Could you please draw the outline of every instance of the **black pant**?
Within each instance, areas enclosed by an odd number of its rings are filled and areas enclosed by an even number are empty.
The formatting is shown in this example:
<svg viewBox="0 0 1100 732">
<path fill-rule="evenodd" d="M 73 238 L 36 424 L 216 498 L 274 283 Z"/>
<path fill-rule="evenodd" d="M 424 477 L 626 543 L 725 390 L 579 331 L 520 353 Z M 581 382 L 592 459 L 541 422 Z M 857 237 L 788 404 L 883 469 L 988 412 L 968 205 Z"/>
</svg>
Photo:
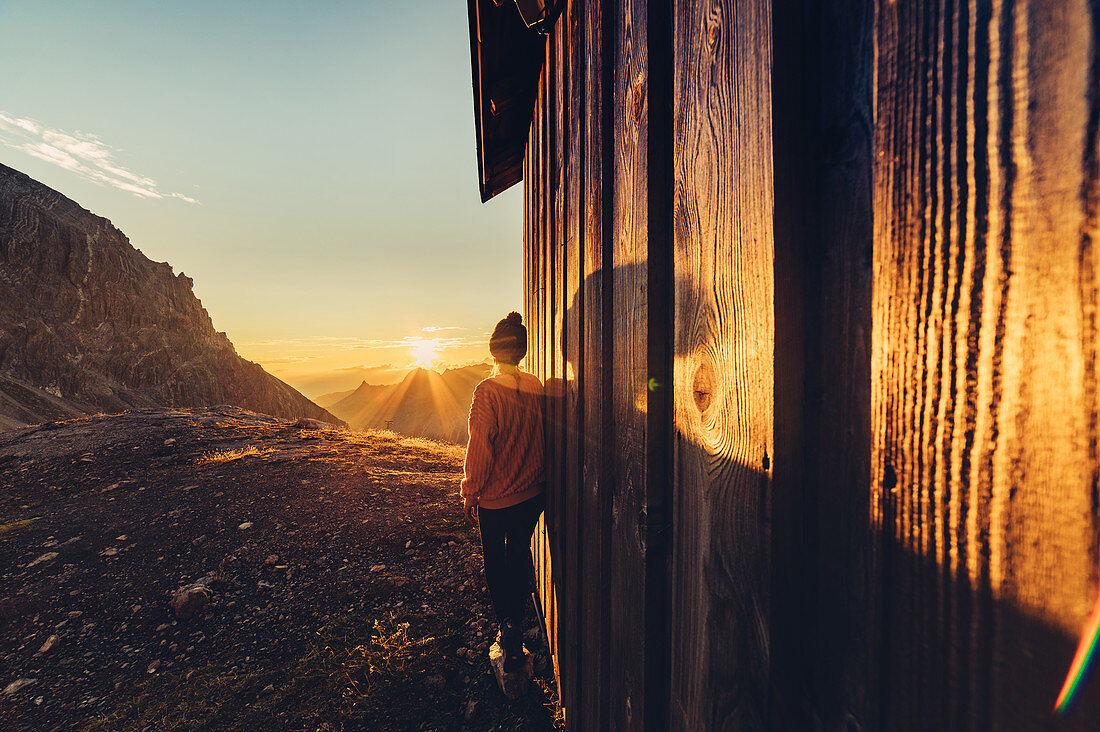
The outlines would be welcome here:
<svg viewBox="0 0 1100 732">
<path fill-rule="evenodd" d="M 531 537 L 544 505 L 544 496 L 540 495 L 513 506 L 500 509 L 478 508 L 478 516 L 483 552 L 486 581 L 498 622 L 510 621 L 521 628 L 524 620 L 525 604 L 533 588 L 534 572 L 530 548 Z"/>
</svg>

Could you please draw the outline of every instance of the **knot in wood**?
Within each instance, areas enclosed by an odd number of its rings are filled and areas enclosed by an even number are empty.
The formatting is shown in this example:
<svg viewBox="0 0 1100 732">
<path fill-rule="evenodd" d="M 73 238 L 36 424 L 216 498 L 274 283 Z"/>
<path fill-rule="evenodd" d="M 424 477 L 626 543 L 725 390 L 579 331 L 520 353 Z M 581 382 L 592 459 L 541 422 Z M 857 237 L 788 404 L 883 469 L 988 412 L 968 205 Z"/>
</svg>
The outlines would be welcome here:
<svg viewBox="0 0 1100 732">
<path fill-rule="evenodd" d="M 631 87 L 631 98 L 633 119 L 636 123 L 640 120 L 644 109 L 646 89 L 645 88 L 645 78 L 644 74 L 639 74 L 635 79 Z"/>
<path fill-rule="evenodd" d="M 705 20 L 704 37 L 709 50 L 712 54 L 720 39 L 723 21 L 723 9 L 719 4 L 715 4 L 709 11 Z"/>
<path fill-rule="evenodd" d="M 708 358 L 698 365 L 692 380 L 692 391 L 695 404 L 700 413 L 705 413 L 714 401 L 715 377 L 713 369 Z"/>
<path fill-rule="evenodd" d="M 707 44 L 712 49 L 717 46 L 720 39 L 721 31 L 720 24 L 717 22 L 713 22 L 708 25 L 706 33 Z"/>
</svg>

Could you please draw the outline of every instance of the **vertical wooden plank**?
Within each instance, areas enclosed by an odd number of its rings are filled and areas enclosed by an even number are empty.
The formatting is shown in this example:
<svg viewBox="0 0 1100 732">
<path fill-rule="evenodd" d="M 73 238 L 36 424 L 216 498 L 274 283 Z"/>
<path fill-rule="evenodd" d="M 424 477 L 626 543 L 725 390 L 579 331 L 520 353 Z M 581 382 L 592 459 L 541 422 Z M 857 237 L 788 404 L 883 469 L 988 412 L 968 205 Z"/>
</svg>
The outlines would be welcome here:
<svg viewBox="0 0 1100 732">
<path fill-rule="evenodd" d="M 537 97 L 532 112 L 532 118 L 528 131 L 524 160 L 524 216 L 525 238 L 525 285 L 524 300 L 525 304 L 524 321 L 529 330 L 529 351 L 523 363 L 526 370 L 535 373 L 533 353 L 537 342 L 537 332 L 531 327 L 536 319 L 538 289 L 536 285 L 538 261 L 538 217 L 537 204 L 539 192 L 537 173 L 538 120 L 539 104 Z"/>
<path fill-rule="evenodd" d="M 644 464 L 643 419 L 635 404 L 646 397 L 640 386 L 645 377 L 644 332 L 639 325 L 644 308 L 644 257 L 644 220 L 638 223 L 645 196 L 644 160 L 644 125 L 644 34 L 644 27 L 638 29 L 634 4 L 628 1 L 617 6 L 614 106 L 615 152 L 612 290 L 613 294 L 612 357 L 615 369 L 611 402 L 616 441 L 614 453 L 615 485 L 612 513 L 611 565 L 615 567 L 611 580 L 611 665 L 614 670 L 610 683 L 612 704 L 610 716 L 613 729 L 642 729 L 644 666 L 644 637 L 639 627 L 638 609 L 644 610 L 643 562 L 637 517 L 644 489 L 644 475 L 638 474 Z"/>
<path fill-rule="evenodd" d="M 949 603 L 942 629 L 928 628 L 926 606 L 941 577 L 948 584 L 959 575 L 930 550 L 939 495 L 955 470 L 943 452 L 944 438 L 929 431 L 942 424 L 965 441 L 975 439 L 976 415 L 966 416 L 968 396 L 959 401 L 951 371 L 958 366 L 955 336 L 974 337 L 975 304 L 980 314 L 982 299 L 971 278 L 985 270 L 985 241 L 969 232 L 975 206 L 985 206 L 966 197 L 957 204 L 943 198 L 941 161 L 962 134 L 969 138 L 973 125 L 989 124 L 986 102 L 972 99 L 974 119 L 961 128 L 945 129 L 935 107 L 942 94 L 930 85 L 932 79 L 942 86 L 943 8 L 903 4 L 881 14 L 880 39 L 888 37 L 879 68 L 895 83 L 889 90 L 880 85 L 879 145 L 904 146 L 904 152 L 878 170 L 890 180 L 877 193 L 889 197 L 889 210 L 876 206 L 876 286 L 886 298 L 876 297 L 876 350 L 882 347 L 882 336 L 905 343 L 888 365 L 879 361 L 875 380 L 890 393 L 881 395 L 880 419 L 891 422 L 890 435 L 876 424 L 878 492 L 882 506 L 885 574 L 883 646 L 891 650 L 881 661 L 886 680 L 881 689 L 881 714 L 885 720 L 913 714 L 913 723 L 979 728 L 989 724 L 989 709 L 983 707 L 988 694 L 990 650 L 984 631 L 958 641 L 972 653 L 945 653 L 941 647 L 951 628 L 985 627 L 993 609 L 980 585 L 946 590 Z M 955 675 L 971 660 L 974 664 L 972 680 L 949 679 L 964 699 L 954 705 L 967 708 L 965 696 L 976 690 L 974 714 L 948 713 L 946 694 L 937 691 L 928 666 L 933 663 Z M 982 196 L 983 151 L 964 136 L 961 146 L 979 156 L 966 180 L 976 182 L 971 195 Z M 957 232 L 943 230 L 943 210 L 965 205 L 968 215 Z M 947 545 L 966 553 L 969 548 L 956 520 Z M 970 510 L 969 502 L 957 488 L 946 514 Z M 916 447 L 915 461 L 879 451 L 883 441 L 911 456 Z M 882 272 L 878 259 L 889 254 L 896 258 L 895 272 Z M 989 27 L 987 18 L 973 38 L 982 45 Z M 960 446 L 947 439 L 948 455 L 960 456 Z M 984 476 L 972 487 L 985 494 Z M 971 32 L 952 34 L 969 44 Z M 955 237 L 967 242 L 953 253 Z M 972 622 L 959 617 L 973 607 Z M 948 287 L 960 292 L 957 299 L 948 294 Z"/>
<path fill-rule="evenodd" d="M 611 404 L 615 433 L 614 463 L 615 491 L 613 496 L 610 559 L 615 571 L 611 573 L 610 644 L 612 675 L 610 681 L 611 709 L 611 728 L 619 730 L 643 729 L 644 704 L 644 560 L 638 516 L 644 506 L 644 413 L 646 372 L 644 318 L 645 311 L 645 167 L 645 16 L 634 0 L 627 0 L 617 5 L 614 105 L 614 182 L 612 302 L 612 360 L 615 365 Z"/>
<path fill-rule="evenodd" d="M 673 600 L 670 590 L 674 467 L 673 390 L 675 306 L 674 283 L 675 266 L 673 224 L 674 176 L 673 153 L 675 143 L 673 114 L 674 72 L 673 2 L 653 2 L 646 5 L 647 68 L 647 96 L 646 166 L 648 175 L 646 208 L 648 241 L 646 282 L 647 355 L 646 450 L 646 479 L 644 527 L 646 622 L 645 724 L 648 729 L 668 729 L 670 724 L 671 642 L 670 626 Z"/>
<path fill-rule="evenodd" d="M 676 299 L 675 356 L 676 494 L 674 548 L 672 719 L 674 729 L 766 729 L 769 673 L 769 511 L 773 448 L 773 273 L 771 105 L 771 4 L 765 0 L 686 0 L 676 3 L 674 122 Z"/>
<path fill-rule="evenodd" d="M 540 344 L 541 376 L 544 382 L 551 380 L 550 340 L 552 336 L 552 295 L 554 251 L 553 242 L 554 227 L 553 144 L 553 43 L 547 42 L 542 81 L 543 107 L 542 130 L 542 179 L 543 183 L 542 212 L 543 237 L 542 307 L 539 326 L 543 335 Z M 552 581 L 548 592 L 547 623 L 559 687 L 561 686 L 559 643 L 558 597 L 554 581 L 556 576 L 553 564 L 554 546 L 554 521 L 557 508 L 557 499 L 554 489 L 554 432 L 553 403 L 547 399 L 546 457 L 547 461 L 547 502 L 542 525 L 547 550 L 544 556 L 547 576 Z"/>
<path fill-rule="evenodd" d="M 566 504 L 564 557 L 567 592 L 569 596 L 567 646 L 574 678 L 567 685 L 571 696 L 567 724 L 572 729 L 585 729 L 583 720 L 589 719 L 589 712 L 583 705 L 581 691 L 589 681 L 589 665 L 581 643 L 581 607 L 586 589 L 580 570 L 585 517 L 580 488 L 583 461 L 581 400 L 584 387 L 584 358 L 581 347 L 584 318 L 581 296 L 581 265 L 585 243 L 582 222 L 584 202 L 581 197 L 583 140 L 582 133 L 584 78 L 583 0 L 568 0 L 561 19 L 563 52 L 563 134 L 565 177 L 563 185 L 564 249 L 563 255 L 562 326 L 563 361 L 561 378 L 565 387 L 563 405 L 564 435 L 563 486 Z"/>
<path fill-rule="evenodd" d="M 808 328 L 809 346 L 818 356 L 821 370 L 809 376 L 804 420 L 815 429 L 816 452 L 810 450 L 806 465 L 818 487 L 812 515 L 816 528 L 808 557 L 815 557 L 816 629 L 810 651 L 813 662 L 811 709 L 824 726 L 876 728 L 878 722 L 871 714 L 870 664 L 873 659 L 873 595 L 868 591 L 875 553 L 869 513 L 871 433 L 870 396 L 872 267 L 873 79 L 873 2 L 813 3 L 821 18 L 815 30 L 822 50 L 818 57 L 819 108 L 814 136 L 801 138 L 810 165 L 818 171 L 816 198 L 811 198 L 821 219 L 816 234 L 818 255 L 808 261 L 820 274 L 820 306 L 807 302 Z M 777 301 L 790 293 L 777 294 Z"/>
<path fill-rule="evenodd" d="M 663 162 L 671 152 L 671 69 L 670 4 L 631 0 L 615 5 L 613 87 L 613 206 L 611 222 L 612 360 L 614 367 L 611 402 L 614 429 L 612 523 L 609 556 L 611 571 L 610 724 L 614 729 L 666 728 L 668 711 L 668 671 L 666 499 L 670 481 L 669 433 L 671 398 L 668 390 L 671 350 L 667 345 L 671 308 L 671 243 L 668 222 L 671 193 L 669 168 Z M 656 122 L 657 135 L 650 136 Z"/>
<path fill-rule="evenodd" d="M 577 686 L 577 666 L 574 623 L 575 581 L 571 560 L 576 507 L 570 492 L 569 431 L 569 385 L 566 372 L 567 342 L 566 301 L 569 249 L 577 243 L 571 240 L 568 161 L 570 145 L 568 122 L 570 114 L 568 84 L 569 80 L 568 13 L 563 11 L 550 32 L 552 115 L 551 138 L 552 212 L 551 216 L 552 234 L 550 242 L 552 277 L 548 286 L 550 313 L 548 404 L 553 425 L 548 443 L 552 457 L 550 483 L 554 498 L 551 529 L 551 551 L 556 589 L 557 627 L 556 648 L 562 672 L 559 689 L 567 720 L 571 717 Z"/>
<path fill-rule="evenodd" d="M 1096 542 L 1100 521 L 1096 498 L 1095 365 L 1089 363 L 1089 349 L 1097 334 L 1084 329 L 1083 319 L 1096 310 L 1095 271 L 1087 237 L 1095 234 L 1097 128 L 1099 115 L 1100 7 L 1086 0 L 1034 0 L 1019 8 L 1013 27 L 1013 146 L 1020 183 L 1013 188 L 1010 226 L 1014 232 L 1011 270 L 1008 337 L 1006 387 L 1018 378 L 1019 395 L 1009 403 L 1016 433 L 1005 431 L 1011 446 L 1003 462 L 1011 489 L 1004 508 L 1002 597 L 1018 612 L 1004 612 L 994 638 L 994 663 L 1022 664 L 1029 656 L 1048 654 L 1037 663 L 1040 670 L 1049 669 L 1050 687 L 1026 673 L 1003 673 L 995 680 L 993 721 L 1007 728 L 1031 712 L 1023 695 L 1058 688 L 1066 661 L 1052 653 L 1042 637 L 1029 632 L 1029 617 L 1039 615 L 1047 626 L 1070 641 L 1059 645 L 1071 654 L 1098 592 Z M 1094 726 L 1100 717 L 1100 693 L 1094 688 L 1074 710 L 1073 724 Z"/>
<path fill-rule="evenodd" d="M 1098 95 L 1096 10 L 1089 2 L 879 3 L 875 196 L 872 515 L 880 522 L 885 583 L 882 719 L 899 728 L 1038 728 L 1050 725 L 1050 709 L 1097 588 L 1096 414 L 1094 202 Z M 1084 730 L 1096 722 L 1100 695 L 1086 695 L 1059 727 Z"/>
<path fill-rule="evenodd" d="M 869 516 L 872 182 L 873 1 L 773 0 L 772 108 L 774 165 L 775 309 L 775 447 L 771 528 L 772 600 L 770 656 L 772 699 L 770 725 L 777 729 L 882 728 L 870 715 L 869 684 L 874 622 L 869 583 L 874 545 Z"/>
<path fill-rule="evenodd" d="M 532 326 L 536 319 L 536 306 L 538 291 L 536 284 L 538 240 L 537 233 L 537 211 L 538 189 L 537 162 L 538 118 L 539 103 L 537 96 L 534 104 L 525 155 L 525 188 L 528 192 L 525 203 L 525 224 L 530 242 L 528 248 L 528 277 L 526 283 L 526 310 L 524 319 L 529 331 L 529 349 L 524 361 L 525 369 L 536 374 L 534 354 L 537 348 L 537 333 Z M 540 563 L 540 543 L 537 527 L 532 539 L 532 549 L 540 600 L 543 581 Z"/>
<path fill-rule="evenodd" d="M 529 331 L 537 336 L 528 346 L 534 372 L 543 381 L 547 379 L 546 358 L 546 325 L 548 266 L 548 182 L 547 171 L 548 133 L 548 114 L 547 105 L 549 84 L 547 67 L 545 61 L 540 76 L 532 126 L 535 136 L 532 148 L 534 175 L 538 193 L 532 205 L 537 217 L 534 223 L 538 239 L 536 256 L 537 264 L 533 285 L 537 292 L 537 306 L 528 325 Z M 537 525 L 534 539 L 541 605 L 556 677 L 559 671 L 555 649 L 556 630 L 554 592 L 547 517 L 545 513 Z M 547 468 L 551 462 L 547 453 Z M 548 504 L 553 499 L 547 495 Z M 546 429 L 551 427 L 547 420 Z M 547 514 L 552 509 L 548 505 Z"/>
<path fill-rule="evenodd" d="M 524 160 L 522 165 L 523 185 L 523 306 L 522 312 L 525 323 L 530 321 L 530 267 L 529 263 L 530 251 L 530 233 L 529 229 L 530 221 L 530 196 L 528 163 L 530 159 L 529 153 L 530 147 L 530 132 L 524 146 Z"/>
<path fill-rule="evenodd" d="M 529 279 L 527 285 L 530 304 L 525 320 L 529 333 L 528 354 L 524 363 L 527 370 L 538 375 L 537 356 L 539 346 L 538 321 L 538 302 L 540 294 L 539 279 L 539 264 L 541 247 L 540 226 L 541 222 L 539 204 L 541 193 L 541 179 L 539 173 L 539 160 L 541 100 L 541 94 L 536 93 L 529 134 L 525 163 L 527 170 L 525 185 L 531 192 L 527 202 L 526 214 L 528 230 L 532 240 L 529 254 L 531 262 Z M 543 546 L 541 527 L 537 525 L 532 540 L 532 546 L 539 600 L 545 617 L 547 577 L 544 570 L 542 559 L 545 550 Z"/>
<path fill-rule="evenodd" d="M 544 264 L 544 219 L 543 204 L 545 189 L 542 173 L 543 156 L 542 151 L 543 139 L 544 98 L 541 74 L 533 111 L 527 161 L 531 177 L 526 179 L 533 192 L 530 201 L 530 227 L 533 239 L 531 280 L 529 286 L 531 292 L 532 306 L 526 321 L 529 333 L 529 346 L 526 361 L 527 368 L 541 379 L 543 375 L 541 359 L 542 343 L 541 318 L 544 296 L 543 280 Z M 532 539 L 532 549 L 538 587 L 538 596 L 544 620 L 549 634 L 551 579 L 546 562 L 548 550 L 546 541 L 544 519 L 540 518 Z"/>
<path fill-rule="evenodd" d="M 606 27 L 614 16 L 605 0 L 588 0 L 583 5 L 583 61 L 584 85 L 581 145 L 582 175 L 580 197 L 583 203 L 583 280 L 580 290 L 583 326 L 581 337 L 583 445 L 582 505 L 581 568 L 580 646 L 586 674 L 582 677 L 580 702 L 586 724 L 593 729 L 608 729 L 610 662 L 608 643 L 611 599 L 607 591 L 610 574 L 607 558 L 610 535 L 610 508 L 611 482 L 609 454 L 613 448 L 610 417 L 611 357 L 610 255 L 613 248 L 607 240 L 611 230 L 612 129 L 610 96 L 611 80 L 611 60 Z"/>
</svg>

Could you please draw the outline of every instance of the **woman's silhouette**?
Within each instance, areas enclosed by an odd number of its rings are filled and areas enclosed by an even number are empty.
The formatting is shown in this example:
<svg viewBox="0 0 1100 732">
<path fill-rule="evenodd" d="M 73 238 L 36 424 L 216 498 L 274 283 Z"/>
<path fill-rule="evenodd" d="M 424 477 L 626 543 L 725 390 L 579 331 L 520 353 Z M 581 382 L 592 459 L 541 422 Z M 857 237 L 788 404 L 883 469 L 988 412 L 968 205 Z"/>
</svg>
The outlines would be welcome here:
<svg viewBox="0 0 1100 732">
<path fill-rule="evenodd" d="M 523 372 L 518 365 L 527 352 L 527 332 L 519 313 L 513 312 L 497 324 L 488 344 L 496 365 L 495 373 L 476 386 L 469 418 L 469 438 L 462 489 L 466 519 L 479 522 L 486 580 L 500 627 L 506 673 L 518 670 L 523 664 L 522 630 L 526 603 L 534 581 L 530 544 L 533 531 L 544 506 L 543 384 L 536 376 Z"/>
</svg>

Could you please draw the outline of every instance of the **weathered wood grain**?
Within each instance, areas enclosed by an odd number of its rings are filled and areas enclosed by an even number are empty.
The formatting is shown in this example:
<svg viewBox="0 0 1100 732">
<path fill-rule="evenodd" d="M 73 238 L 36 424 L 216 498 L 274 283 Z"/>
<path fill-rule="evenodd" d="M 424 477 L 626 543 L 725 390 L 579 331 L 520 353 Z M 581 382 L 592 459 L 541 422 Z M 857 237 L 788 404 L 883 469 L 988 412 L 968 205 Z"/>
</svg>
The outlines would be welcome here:
<svg viewBox="0 0 1100 732">
<path fill-rule="evenodd" d="M 643 528 L 646 488 L 647 342 L 647 302 L 648 180 L 646 159 L 648 122 L 646 5 L 638 0 L 625 0 L 616 6 L 613 119 L 614 129 L 612 243 L 612 359 L 616 375 L 612 382 L 611 406 L 616 447 L 613 453 L 615 484 L 612 506 L 610 562 L 615 569 L 611 576 L 611 638 L 610 723 L 615 730 L 644 729 L 647 700 L 645 692 L 647 638 L 644 633 L 646 608 L 646 564 Z"/>
<path fill-rule="evenodd" d="M 751 728 L 982 729 L 1050 725 L 1049 708 L 1096 588 L 1100 546 L 1096 329 L 1100 79 L 1095 5 L 1079 0 L 894 2 L 812 3 L 802 0 L 652 3 L 572 0 L 549 45 L 527 151 L 527 305 L 534 372 L 562 386 L 560 401 L 547 404 L 551 508 L 536 537 L 540 588 L 571 729 Z M 662 416 L 661 369 L 672 354 L 673 417 Z M 1100 704 L 1091 693 L 1063 724 L 1084 729 Z M 666 587 L 662 525 L 672 513 L 672 584 Z M 666 182 L 671 187 L 675 260 L 663 261 L 668 232 Z M 661 462 L 675 428 L 675 491 Z M 670 70 L 675 106 L 667 117 L 660 84 Z M 675 57 L 663 59 L 659 36 L 676 28 Z M 675 308 L 661 308 L 674 277 Z M 676 24 L 653 23 L 672 7 Z M 660 168 L 667 150 L 674 177 Z"/>
<path fill-rule="evenodd" d="M 573 114 L 571 94 L 573 61 L 570 45 L 570 7 L 567 2 L 552 31 L 554 100 L 553 121 L 554 220 L 555 230 L 551 243 L 554 274 L 550 296 L 553 315 L 553 332 L 550 342 L 552 367 L 548 379 L 548 401 L 551 406 L 553 458 L 554 467 L 550 479 L 557 502 L 553 517 L 551 542 L 558 609 L 558 637 L 557 650 L 562 666 L 574 671 L 562 677 L 559 690 L 570 728 L 581 674 L 577 656 L 576 627 L 577 591 L 575 538 L 577 526 L 576 477 L 578 466 L 572 392 L 576 392 L 568 373 L 569 350 L 572 334 L 567 312 L 572 277 L 576 278 L 578 235 L 575 213 L 575 139 L 571 124 Z"/>
<path fill-rule="evenodd" d="M 1094 212 L 1088 196 L 1095 182 L 1096 8 L 1086 2 L 1033 2 L 895 3 L 878 5 L 875 202 L 872 505 L 884 545 L 881 714 L 896 728 L 1041 728 L 1050 724 L 1050 710 L 1096 588 L 1096 413 Z M 1095 721 L 1100 694 L 1086 695 L 1063 727 L 1085 729 Z"/>
<path fill-rule="evenodd" d="M 560 684 L 570 728 L 594 718 L 606 725 L 660 728 L 667 714 L 667 602 L 663 497 L 670 481 L 671 396 L 665 396 L 671 370 L 671 243 L 668 220 L 671 179 L 670 167 L 650 164 L 654 152 L 670 159 L 664 139 L 650 141 L 645 134 L 651 113 L 646 65 L 646 5 L 577 0 L 568 4 L 551 33 L 532 133 L 532 171 L 537 180 L 526 214 L 537 230 L 537 284 L 532 311 L 540 320 L 533 342 L 539 364 L 537 373 L 548 382 L 547 437 L 548 508 L 545 525 L 536 543 L 540 584 L 556 664 L 567 671 Z M 629 102 L 616 110 L 614 59 L 624 59 L 632 82 L 619 90 Z M 662 114 L 671 126 L 670 64 L 665 62 Z M 665 248 L 660 268 L 648 268 L 647 259 L 656 239 Z M 629 363 L 631 377 L 613 381 L 612 363 Z M 654 236 L 644 222 L 663 218 L 664 238 Z M 616 711 L 610 705 L 615 684 L 628 689 Z M 652 376 L 666 391 L 653 397 L 646 388 Z M 628 129 L 628 148 L 615 147 L 619 129 Z M 643 47 L 619 56 L 615 49 L 630 49 L 639 30 Z M 669 180 L 658 192 L 647 184 L 654 175 Z M 635 571 L 624 571 L 613 557 L 616 549 Z M 662 481 L 647 480 L 651 472 L 667 472 Z M 649 296 L 654 287 L 662 291 L 660 299 Z M 647 443 L 650 432 L 661 437 Z"/>
<path fill-rule="evenodd" d="M 582 497 L 582 471 L 584 462 L 582 392 L 584 387 L 583 310 L 581 287 L 585 243 L 583 184 L 583 130 L 585 82 L 583 0 L 567 0 L 561 20 L 563 39 L 563 140 L 565 147 L 564 214 L 565 219 L 563 296 L 561 300 L 564 362 L 562 369 L 564 434 L 564 496 L 569 509 L 566 513 L 564 559 L 567 566 L 568 622 L 569 631 L 566 643 L 571 663 L 576 670 L 570 683 L 563 686 L 571 695 L 567 709 L 567 727 L 583 730 L 583 725 L 574 723 L 589 716 L 582 703 L 584 686 L 592 680 L 581 639 L 583 631 L 582 607 L 586 590 L 581 571 L 581 564 L 586 522 Z"/>
<path fill-rule="evenodd" d="M 676 488 L 672 628 L 672 719 L 675 729 L 762 729 L 767 726 L 769 589 L 768 530 L 773 433 L 773 284 L 770 2 L 693 0 L 676 3 L 675 87 L 674 98 L 676 308 L 675 363 Z"/>
<path fill-rule="evenodd" d="M 579 543 L 581 548 L 579 632 L 582 661 L 589 672 L 582 676 L 579 708 L 572 718 L 593 729 L 609 729 L 609 691 L 611 669 L 608 639 L 611 597 L 607 589 L 611 570 L 607 559 L 610 540 L 611 456 L 615 443 L 612 437 L 610 401 L 612 370 L 611 352 L 612 314 L 609 285 L 612 248 L 607 240 L 611 230 L 612 139 L 610 41 L 606 28 L 614 18 L 609 0 L 589 0 L 582 3 L 584 92 L 582 96 L 581 171 L 580 199 L 583 210 L 583 280 L 573 307 L 580 309 L 581 341 L 581 406 L 583 421 L 583 466 L 580 507 L 584 520 Z"/>
<path fill-rule="evenodd" d="M 532 267 L 533 263 L 532 248 L 532 218 L 526 214 L 531 208 L 533 197 L 533 192 L 531 184 L 531 136 L 529 132 L 524 149 L 524 159 L 521 172 L 523 177 L 523 205 L 525 213 L 523 224 L 523 278 L 524 283 L 523 300 L 523 314 L 524 322 L 528 323 L 532 322 Z"/>
<path fill-rule="evenodd" d="M 536 318 L 529 326 L 529 351 L 534 357 L 535 374 L 544 381 L 548 378 L 548 369 L 546 340 L 548 336 L 547 320 L 548 294 L 548 282 L 552 276 L 549 266 L 548 252 L 550 227 L 549 164 L 548 107 L 550 96 L 549 65 L 544 63 L 539 82 L 539 91 L 532 128 L 536 141 L 534 148 L 535 185 L 538 191 L 533 216 L 539 240 L 537 272 Z M 553 508 L 553 497 L 548 490 L 546 511 L 540 519 L 533 539 L 540 599 L 542 604 L 547 635 L 552 652 L 556 647 L 557 630 L 556 613 L 556 599 L 553 586 L 550 541 L 548 528 L 549 516 Z M 555 652 L 552 657 L 556 677 L 560 680 L 560 666 L 558 657 Z M 550 465 L 550 451 L 546 450 L 547 470 Z M 545 57 L 549 61 L 551 49 L 548 43 Z M 545 427 L 551 427 L 548 419 Z"/>
<path fill-rule="evenodd" d="M 548 41 L 546 62 L 543 69 L 544 97 L 545 101 L 541 123 L 542 147 L 542 176 L 543 194 L 541 203 L 543 219 L 543 284 L 541 321 L 540 356 L 542 367 L 540 378 L 547 383 L 552 377 L 552 342 L 555 337 L 553 325 L 553 291 L 555 251 L 553 242 L 556 229 L 554 183 L 554 116 L 555 112 L 554 77 L 554 45 Z M 547 505 L 542 521 L 543 534 L 547 550 L 544 555 L 544 569 L 548 584 L 547 596 L 549 601 L 548 622 L 556 667 L 559 671 L 557 678 L 560 686 L 559 621 L 558 593 L 553 581 L 557 571 L 553 563 L 555 552 L 555 519 L 560 499 L 555 490 L 555 459 L 554 403 L 548 399 L 546 405 Z"/>
</svg>

